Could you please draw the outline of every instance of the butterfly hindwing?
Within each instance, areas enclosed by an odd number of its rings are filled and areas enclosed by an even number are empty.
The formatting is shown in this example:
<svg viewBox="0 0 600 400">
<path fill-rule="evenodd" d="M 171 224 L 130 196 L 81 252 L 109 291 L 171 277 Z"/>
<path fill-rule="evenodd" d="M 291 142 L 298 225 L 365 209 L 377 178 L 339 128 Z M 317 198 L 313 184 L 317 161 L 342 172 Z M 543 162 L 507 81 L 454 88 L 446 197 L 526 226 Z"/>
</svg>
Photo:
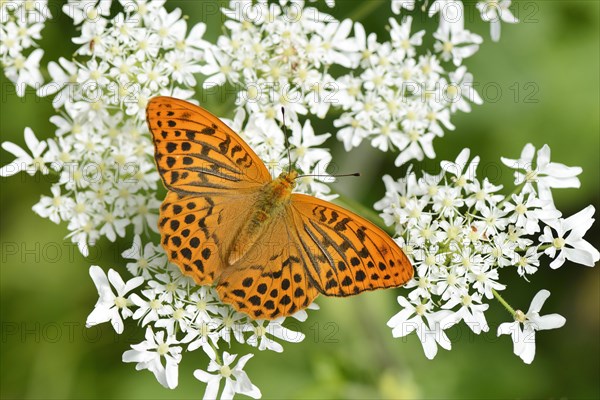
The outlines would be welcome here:
<svg viewBox="0 0 600 400">
<path fill-rule="evenodd" d="M 157 167 L 167 189 L 183 194 L 217 194 L 221 195 L 238 194 L 240 190 L 257 187 L 271 180 L 270 174 L 261 160 L 245 142 L 225 124 L 215 116 L 200 107 L 187 102 L 169 97 L 155 97 L 150 100 L 147 107 L 147 122 L 153 137 Z"/>
<path fill-rule="evenodd" d="M 224 271 L 220 278 L 217 290 L 222 301 L 229 303 L 238 310 L 258 319 L 272 319 L 291 314 L 310 305 L 318 294 L 314 284 L 306 272 L 306 266 L 304 262 L 295 232 L 290 226 L 290 222 L 286 211 L 275 219 L 261 238 L 244 257 Z"/>
<path fill-rule="evenodd" d="M 367 220 L 341 207 L 307 195 L 293 194 L 291 204 L 292 214 L 304 256 L 307 260 L 307 272 L 315 283 L 317 290 L 325 295 L 334 296 L 347 296 L 375 289 L 401 286 L 413 277 L 413 269 L 409 261 L 397 244 L 382 230 Z"/>
</svg>

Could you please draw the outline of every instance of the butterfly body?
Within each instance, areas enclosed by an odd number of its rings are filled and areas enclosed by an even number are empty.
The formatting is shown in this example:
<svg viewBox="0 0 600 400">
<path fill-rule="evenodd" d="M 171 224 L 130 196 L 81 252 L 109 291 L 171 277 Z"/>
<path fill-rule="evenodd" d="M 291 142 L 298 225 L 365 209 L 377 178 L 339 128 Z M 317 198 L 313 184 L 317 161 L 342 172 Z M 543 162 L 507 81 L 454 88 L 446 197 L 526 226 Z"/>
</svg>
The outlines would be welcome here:
<svg viewBox="0 0 600 400">
<path fill-rule="evenodd" d="M 397 244 L 382 230 L 367 220 L 335 204 L 310 196 L 293 192 L 298 174 L 293 169 L 273 179 L 264 164 L 247 143 L 215 116 L 202 108 L 188 102 L 168 97 L 155 97 L 148 102 L 147 120 L 154 142 L 157 168 L 168 193 L 160 208 L 159 227 L 161 242 L 170 260 L 199 285 L 214 284 L 222 301 L 254 318 L 272 319 L 291 314 L 308 306 L 319 293 L 330 296 L 348 296 L 375 289 L 401 286 L 413 277 L 413 269 L 408 259 Z"/>
<path fill-rule="evenodd" d="M 244 257 L 247 253 L 260 239 L 262 235 L 272 222 L 273 219 L 282 218 L 290 202 L 297 174 L 294 170 L 287 173 L 283 173 L 277 178 L 265 184 L 259 191 L 256 202 L 254 205 L 254 210 L 239 231 L 233 248 L 229 251 L 228 264 L 233 265 L 239 260 Z"/>
</svg>

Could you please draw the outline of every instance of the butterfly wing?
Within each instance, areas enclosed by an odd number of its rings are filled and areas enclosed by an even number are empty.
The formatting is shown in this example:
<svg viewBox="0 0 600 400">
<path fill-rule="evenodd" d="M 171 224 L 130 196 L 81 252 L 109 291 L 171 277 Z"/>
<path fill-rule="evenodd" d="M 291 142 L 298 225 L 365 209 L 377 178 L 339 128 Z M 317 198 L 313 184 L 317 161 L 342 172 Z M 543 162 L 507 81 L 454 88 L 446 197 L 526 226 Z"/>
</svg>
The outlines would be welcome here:
<svg viewBox="0 0 600 400">
<path fill-rule="evenodd" d="M 147 107 L 147 120 L 155 146 L 155 158 L 160 175 L 167 188 L 180 194 L 215 195 L 219 196 L 230 195 L 238 195 L 246 189 L 251 189 L 261 186 L 272 179 L 264 164 L 256 154 L 242 139 L 217 117 L 200 107 L 185 101 L 169 97 L 155 97 L 150 100 Z"/>
<path fill-rule="evenodd" d="M 400 248 L 385 232 L 367 220 L 337 205 L 307 195 L 293 194 L 290 207 L 300 245 L 307 270 L 318 291 L 329 296 L 348 296 L 375 289 L 401 286 L 410 280 L 414 273 L 412 265 Z"/>
<path fill-rule="evenodd" d="M 147 108 L 147 120 L 155 146 L 155 158 L 160 175 L 169 192 L 161 207 L 159 219 L 159 227 L 163 245 L 170 260 L 179 266 L 184 274 L 192 276 L 198 284 L 212 283 L 224 267 L 225 254 L 250 211 L 262 186 L 271 180 L 270 174 L 261 160 L 245 142 L 219 119 L 200 107 L 184 101 L 169 97 L 155 97 L 149 101 Z"/>
<path fill-rule="evenodd" d="M 289 209 L 285 209 L 280 215 L 276 216 L 265 232 L 245 256 L 235 264 L 227 268 L 221 276 L 217 287 L 221 300 L 230 304 L 236 309 L 258 319 L 272 319 L 293 314 L 297 311 L 307 307 L 318 294 L 314 283 L 307 273 L 307 268 L 291 218 Z"/>
<path fill-rule="evenodd" d="M 227 255 L 244 221 L 249 218 L 251 209 L 259 191 L 238 196 L 223 196 L 222 198 L 212 195 L 198 196 L 181 195 L 173 191 L 169 191 L 161 207 L 159 219 L 159 229 L 163 246 L 167 253 L 169 260 L 179 266 L 184 274 L 190 276 L 200 285 L 213 283 L 227 267 Z"/>
</svg>

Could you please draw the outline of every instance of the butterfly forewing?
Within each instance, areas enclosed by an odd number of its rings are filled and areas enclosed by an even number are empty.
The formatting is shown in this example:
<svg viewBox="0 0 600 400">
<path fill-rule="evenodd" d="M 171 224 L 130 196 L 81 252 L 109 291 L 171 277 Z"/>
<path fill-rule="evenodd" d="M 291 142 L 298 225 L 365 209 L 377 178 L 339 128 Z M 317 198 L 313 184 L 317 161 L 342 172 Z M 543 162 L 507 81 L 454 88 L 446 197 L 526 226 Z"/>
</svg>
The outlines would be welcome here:
<svg viewBox="0 0 600 400">
<path fill-rule="evenodd" d="M 178 265 L 186 275 L 192 276 L 198 284 L 213 283 L 225 267 L 223 260 L 244 219 L 251 209 L 257 194 L 264 183 L 271 180 L 270 174 L 258 157 L 244 141 L 220 120 L 205 110 L 190 103 L 169 97 L 155 97 L 149 101 L 147 109 L 147 121 L 154 140 L 157 167 L 166 187 L 170 190 L 160 210 L 159 225 L 162 243 L 170 260 Z"/>
<path fill-rule="evenodd" d="M 219 119 L 205 110 L 188 102 L 168 97 L 155 97 L 149 101 L 147 109 L 147 121 L 152 134 L 155 146 L 155 158 L 159 172 L 167 188 L 178 193 L 202 195 L 210 194 L 227 195 L 238 195 L 245 189 L 259 187 L 272 179 L 264 164 L 245 142 Z"/>
<path fill-rule="evenodd" d="M 291 207 L 292 213 L 307 263 L 307 272 L 315 283 L 319 291 L 329 296 L 347 296 L 374 289 L 402 286 L 413 277 L 413 269 L 408 259 L 396 243 L 382 230 L 365 219 L 341 207 L 310 196 L 293 193 Z"/>
</svg>

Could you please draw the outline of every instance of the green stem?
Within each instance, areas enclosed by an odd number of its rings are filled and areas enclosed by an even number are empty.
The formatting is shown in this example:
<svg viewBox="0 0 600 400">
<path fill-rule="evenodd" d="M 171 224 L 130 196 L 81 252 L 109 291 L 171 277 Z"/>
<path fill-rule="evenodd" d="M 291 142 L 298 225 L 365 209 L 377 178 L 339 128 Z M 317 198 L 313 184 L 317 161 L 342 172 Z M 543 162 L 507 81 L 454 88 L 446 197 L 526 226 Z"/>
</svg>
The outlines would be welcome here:
<svg viewBox="0 0 600 400">
<path fill-rule="evenodd" d="M 215 354 L 215 360 L 219 365 L 223 366 L 223 362 L 221 358 L 221 356 L 216 347 L 212 342 L 213 341 L 208 340 L 209 345 L 210 345 L 213 350 Z"/>
<path fill-rule="evenodd" d="M 495 289 L 492 289 L 493 294 L 496 299 L 502 304 L 513 317 L 515 316 L 516 312 L 506 301 Z"/>
<path fill-rule="evenodd" d="M 49 167 L 48 168 L 49 173 L 46 175 L 50 175 L 55 177 L 60 178 L 60 171 L 57 171 Z"/>
</svg>

